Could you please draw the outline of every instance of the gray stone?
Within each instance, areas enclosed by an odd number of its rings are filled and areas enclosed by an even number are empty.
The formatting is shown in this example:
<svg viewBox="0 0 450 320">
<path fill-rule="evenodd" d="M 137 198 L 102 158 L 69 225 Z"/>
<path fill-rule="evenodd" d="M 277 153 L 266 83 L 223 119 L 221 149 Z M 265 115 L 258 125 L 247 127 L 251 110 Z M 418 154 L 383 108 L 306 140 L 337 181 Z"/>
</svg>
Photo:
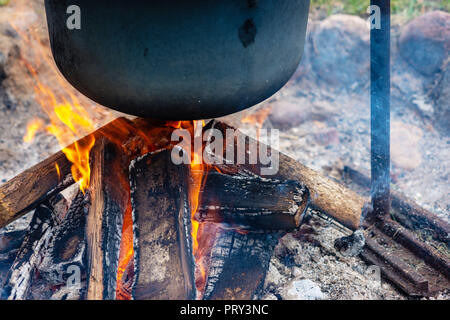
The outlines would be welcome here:
<svg viewBox="0 0 450 320">
<path fill-rule="evenodd" d="M 448 57 L 448 53 L 450 49 L 450 14 L 442 11 L 434 11 L 423 15 L 413 20 L 402 29 L 399 41 L 399 45 L 400 55 L 418 71 L 426 75 L 431 75 L 438 72 Z"/>
<path fill-rule="evenodd" d="M 328 85 L 344 88 L 349 91 L 368 84 L 369 80 L 370 60 L 369 41 L 370 37 L 369 26 L 365 20 L 356 16 L 346 15 L 333 15 L 321 22 L 313 36 L 313 50 L 314 58 L 312 61 L 314 70 L 321 79 L 325 80 Z"/>
<path fill-rule="evenodd" d="M 327 299 L 325 295 L 321 290 L 319 286 L 312 281 L 308 279 L 297 279 L 289 283 L 283 291 L 281 297 L 282 295 L 283 300 L 322 300 Z"/>
</svg>

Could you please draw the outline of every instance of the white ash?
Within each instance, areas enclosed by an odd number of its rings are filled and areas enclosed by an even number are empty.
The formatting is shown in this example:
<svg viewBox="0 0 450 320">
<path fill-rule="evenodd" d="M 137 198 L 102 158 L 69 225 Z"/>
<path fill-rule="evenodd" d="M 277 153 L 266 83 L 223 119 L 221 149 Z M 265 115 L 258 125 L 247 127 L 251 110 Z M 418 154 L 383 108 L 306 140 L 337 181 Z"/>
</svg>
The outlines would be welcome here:
<svg viewBox="0 0 450 320">
<path fill-rule="evenodd" d="M 286 298 L 286 292 L 295 280 L 310 280 L 319 287 L 324 299 L 339 300 L 355 299 L 360 300 L 371 299 L 405 299 L 404 295 L 398 291 L 388 283 L 371 275 L 366 264 L 359 257 L 346 257 L 334 250 L 334 240 L 348 235 L 347 231 L 339 228 L 334 224 L 314 216 L 309 222 L 301 228 L 299 232 L 288 234 L 281 239 L 270 264 L 265 284 L 264 299 L 276 297 L 280 299 Z"/>
</svg>

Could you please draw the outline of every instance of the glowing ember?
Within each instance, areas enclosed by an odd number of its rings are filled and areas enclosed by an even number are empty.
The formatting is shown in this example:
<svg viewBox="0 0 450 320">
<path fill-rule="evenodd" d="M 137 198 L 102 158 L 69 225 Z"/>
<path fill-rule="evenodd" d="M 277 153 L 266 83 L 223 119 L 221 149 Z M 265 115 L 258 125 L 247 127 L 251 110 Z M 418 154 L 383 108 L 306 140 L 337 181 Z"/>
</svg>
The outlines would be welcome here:
<svg viewBox="0 0 450 320">
<path fill-rule="evenodd" d="M 120 248 L 119 261 L 117 273 L 116 300 L 131 300 L 130 288 L 127 288 L 126 282 L 124 280 L 124 275 L 127 270 L 133 263 L 134 252 L 133 239 L 133 223 L 131 207 L 131 202 L 125 213 L 124 218 L 122 232 L 122 239 Z"/>
</svg>

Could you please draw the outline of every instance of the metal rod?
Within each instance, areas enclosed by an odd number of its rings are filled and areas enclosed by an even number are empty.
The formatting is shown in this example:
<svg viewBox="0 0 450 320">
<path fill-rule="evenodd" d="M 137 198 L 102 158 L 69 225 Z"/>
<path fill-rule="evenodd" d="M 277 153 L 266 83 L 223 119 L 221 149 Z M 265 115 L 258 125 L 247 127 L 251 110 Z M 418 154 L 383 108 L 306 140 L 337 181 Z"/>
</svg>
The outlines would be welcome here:
<svg viewBox="0 0 450 320">
<path fill-rule="evenodd" d="M 371 26 L 371 135 L 371 188 L 373 211 L 374 215 L 383 216 L 389 214 L 390 210 L 390 0 L 371 0 L 371 4 L 379 14 L 380 24 Z"/>
</svg>

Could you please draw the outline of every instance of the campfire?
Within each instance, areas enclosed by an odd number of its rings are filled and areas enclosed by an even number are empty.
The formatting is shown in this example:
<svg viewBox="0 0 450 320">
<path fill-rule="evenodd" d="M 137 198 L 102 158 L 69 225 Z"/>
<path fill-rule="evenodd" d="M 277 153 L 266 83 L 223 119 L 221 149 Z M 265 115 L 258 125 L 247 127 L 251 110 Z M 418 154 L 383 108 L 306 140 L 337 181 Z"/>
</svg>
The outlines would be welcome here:
<svg viewBox="0 0 450 320">
<path fill-rule="evenodd" d="M 192 151 L 192 165 L 173 165 L 172 155 L 181 151 L 169 140 L 173 133 L 182 128 L 187 132 L 215 130 L 226 132 L 232 129 L 221 122 L 211 121 L 205 126 L 200 122 L 157 122 L 138 118 L 133 121 L 120 118 L 75 143 L 82 146 L 88 141 L 96 141 L 90 152 L 90 182 L 88 186 L 80 184 L 72 199 L 64 197 L 64 191 L 75 182 L 72 165 L 64 153 L 59 153 L 25 172 L 3 187 L 8 194 L 2 201 L 3 206 L 14 199 L 2 213 L 2 225 L 31 209 L 36 208 L 30 231 L 13 266 L 9 282 L 10 298 L 21 299 L 46 292 L 50 297 L 67 295 L 66 278 L 68 268 L 79 267 L 84 284 L 72 295 L 94 299 L 248 299 L 260 297 L 271 253 L 281 235 L 300 226 L 309 202 L 310 190 L 295 177 L 315 174 L 282 155 L 280 174 L 269 179 L 261 175 L 262 163 L 250 164 L 249 149 L 254 140 L 239 134 L 227 140 L 232 145 L 223 145 L 223 149 L 238 157 L 237 141 L 243 138 L 246 157 L 242 165 L 231 165 L 219 160 L 214 166 L 197 162 L 200 154 L 207 155 L 208 144 L 201 143 L 200 152 Z M 322 179 L 327 185 L 323 191 L 319 186 L 314 192 L 346 192 L 336 184 Z M 356 217 L 352 220 L 344 215 L 352 210 L 348 205 L 341 220 L 349 225 L 358 223 Z M 354 205 L 362 205 L 358 198 L 354 195 Z M 42 261 L 36 262 L 37 257 L 47 257 Z M 269 153 L 276 152 L 265 146 Z"/>
</svg>

